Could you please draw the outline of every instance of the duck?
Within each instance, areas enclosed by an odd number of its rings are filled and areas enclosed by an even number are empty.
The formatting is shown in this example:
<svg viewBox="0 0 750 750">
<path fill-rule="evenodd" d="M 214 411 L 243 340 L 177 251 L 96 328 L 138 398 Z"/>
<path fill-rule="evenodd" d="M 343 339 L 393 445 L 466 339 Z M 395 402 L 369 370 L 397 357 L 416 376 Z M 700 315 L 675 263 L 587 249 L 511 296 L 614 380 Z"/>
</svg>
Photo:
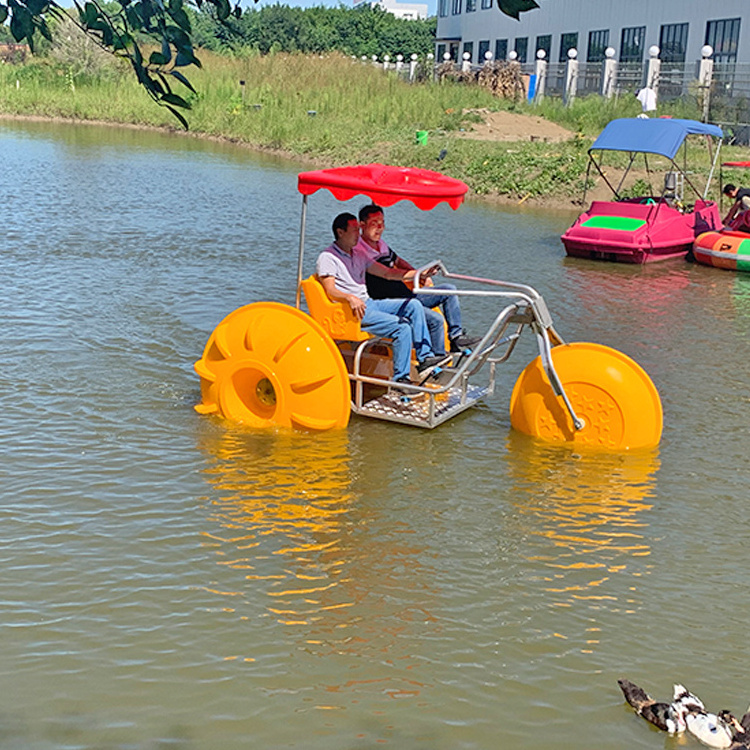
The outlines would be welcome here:
<svg viewBox="0 0 750 750">
<path fill-rule="evenodd" d="M 733 727 L 733 734 L 732 743 L 729 747 L 729 750 L 750 750 L 750 706 L 739 721 L 728 711 L 722 711 L 718 714 L 721 718 Z"/>
<path fill-rule="evenodd" d="M 740 722 L 729 711 L 723 710 L 716 714 L 705 711 L 696 711 L 686 714 L 685 719 L 687 731 L 709 747 L 726 749 L 734 746 L 737 738 L 744 739 L 745 731 Z"/>
<path fill-rule="evenodd" d="M 627 702 L 635 709 L 636 713 L 658 728 L 673 734 L 684 732 L 687 728 L 686 717 L 689 713 L 704 710 L 704 705 L 702 701 L 683 686 L 679 684 L 674 685 L 672 702 L 659 702 L 650 697 L 643 689 L 626 679 L 619 679 L 618 684 Z"/>
</svg>

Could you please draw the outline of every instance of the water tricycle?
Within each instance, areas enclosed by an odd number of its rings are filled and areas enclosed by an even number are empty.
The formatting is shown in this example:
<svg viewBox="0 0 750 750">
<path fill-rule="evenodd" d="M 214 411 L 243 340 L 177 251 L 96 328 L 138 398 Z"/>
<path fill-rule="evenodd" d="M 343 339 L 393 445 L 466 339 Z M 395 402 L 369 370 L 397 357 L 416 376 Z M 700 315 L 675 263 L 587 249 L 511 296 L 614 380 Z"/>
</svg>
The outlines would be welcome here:
<svg viewBox="0 0 750 750">
<path fill-rule="evenodd" d="M 662 432 L 662 406 L 653 381 L 635 361 L 615 350 L 595 343 L 566 343 L 556 330 L 542 295 L 531 286 L 452 272 L 437 258 L 416 270 L 414 295 L 429 293 L 426 278 L 436 273 L 461 287 L 447 293 L 477 298 L 499 309 L 478 344 L 471 349 L 449 355 L 442 367 L 421 381 L 417 373 L 411 386 L 392 381 L 391 341 L 364 333 L 348 304 L 330 301 L 316 275 L 304 277 L 305 227 L 309 196 L 324 188 L 343 202 L 361 194 L 384 208 L 404 199 L 425 211 L 445 202 L 455 210 L 463 201 L 469 186 L 461 181 L 430 170 L 370 164 L 304 172 L 298 175 L 298 190 L 303 196 L 295 305 L 262 300 L 236 309 L 216 326 L 195 369 L 201 380 L 202 401 L 195 408 L 201 414 L 212 414 L 257 428 L 272 427 L 306 430 L 328 430 L 346 427 L 352 414 L 432 429 L 466 410 L 494 392 L 497 366 L 509 359 L 524 329 L 535 335 L 540 355 L 521 372 L 513 389 L 510 404 L 511 425 L 519 431 L 546 440 L 618 450 L 652 447 L 658 443 Z M 308 312 L 301 310 L 304 296 Z"/>
</svg>

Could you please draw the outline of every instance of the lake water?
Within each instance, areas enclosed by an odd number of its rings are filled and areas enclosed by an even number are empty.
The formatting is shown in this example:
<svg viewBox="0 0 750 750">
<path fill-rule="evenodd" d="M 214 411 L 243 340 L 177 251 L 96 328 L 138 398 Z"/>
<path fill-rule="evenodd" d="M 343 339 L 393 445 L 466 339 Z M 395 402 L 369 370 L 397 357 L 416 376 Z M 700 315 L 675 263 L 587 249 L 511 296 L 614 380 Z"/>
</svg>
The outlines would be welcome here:
<svg viewBox="0 0 750 750">
<path fill-rule="evenodd" d="M 412 261 L 442 258 L 451 270 L 529 283 L 541 290 L 563 337 L 616 346 L 648 370 L 662 395 L 666 426 L 659 450 L 626 455 L 580 455 L 565 447 L 542 445 L 509 429 L 508 401 L 514 379 L 536 352 L 529 338 L 501 370 L 498 391 L 489 401 L 432 432 L 354 418 L 347 431 L 319 436 L 256 433 L 194 413 L 200 384 L 192 368 L 215 325 L 233 309 L 258 299 L 293 303 L 300 204 L 294 164 L 223 145 L 132 130 L 0 122 L 2 217 L 0 319 L 3 385 L 0 391 L 0 749 L 290 748 L 347 750 L 389 747 L 399 750 L 700 747 L 655 732 L 625 706 L 615 680 L 627 676 L 661 699 L 681 680 L 715 709 L 745 710 L 750 697 L 742 664 L 747 641 L 748 599 L 742 592 L 750 571 L 746 466 L 750 277 L 679 262 L 640 268 L 566 259 L 559 238 L 573 214 L 495 208 L 478 203 L 423 214 L 407 204 L 388 209 L 386 239 Z M 341 207 L 327 194 L 310 198 L 308 268 L 329 240 L 331 216 Z M 493 311 L 466 305 L 467 327 L 476 331 Z"/>
</svg>

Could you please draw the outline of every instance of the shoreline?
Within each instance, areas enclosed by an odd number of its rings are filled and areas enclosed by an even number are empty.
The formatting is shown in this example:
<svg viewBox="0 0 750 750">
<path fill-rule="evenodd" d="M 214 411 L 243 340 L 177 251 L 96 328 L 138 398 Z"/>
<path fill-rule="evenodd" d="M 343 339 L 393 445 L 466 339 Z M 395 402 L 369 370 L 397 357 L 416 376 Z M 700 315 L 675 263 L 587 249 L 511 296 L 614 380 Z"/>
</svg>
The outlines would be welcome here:
<svg viewBox="0 0 750 750">
<path fill-rule="evenodd" d="M 0 112 L 0 121 L 10 121 L 52 123 L 71 125 L 81 125 L 100 126 L 152 132 L 192 138 L 236 146 L 258 153 L 277 157 L 315 167 L 324 168 L 331 165 L 324 158 L 300 155 L 283 149 L 271 148 L 251 143 L 238 138 L 182 129 L 168 125 L 163 126 L 102 120 L 97 120 L 58 116 L 12 114 Z M 522 213 L 525 209 L 538 210 L 542 208 L 559 213 L 578 214 L 581 209 L 572 199 L 527 197 L 519 199 L 514 196 L 497 193 L 480 195 L 470 191 L 467 195 L 467 200 L 514 209 Z"/>
</svg>

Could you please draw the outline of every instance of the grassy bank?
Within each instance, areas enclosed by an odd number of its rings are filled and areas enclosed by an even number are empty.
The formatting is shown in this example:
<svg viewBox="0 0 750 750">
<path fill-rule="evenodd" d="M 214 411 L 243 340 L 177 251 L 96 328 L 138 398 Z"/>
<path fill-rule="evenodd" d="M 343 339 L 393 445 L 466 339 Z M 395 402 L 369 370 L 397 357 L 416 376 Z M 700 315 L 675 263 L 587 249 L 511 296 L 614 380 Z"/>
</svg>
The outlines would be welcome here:
<svg viewBox="0 0 750 750">
<path fill-rule="evenodd" d="M 328 166 L 356 162 L 377 161 L 436 168 L 465 180 L 476 193 L 501 195 L 516 199 L 541 196 L 566 199 L 580 195 L 591 138 L 613 117 L 635 115 L 640 109 L 635 99 L 607 103 L 597 99 L 582 100 L 569 110 L 552 101 L 540 110 L 499 100 L 482 88 L 452 83 L 410 85 L 369 65 L 337 55 L 318 57 L 285 54 L 233 58 L 202 53 L 203 69 L 189 74 L 198 93 L 187 96 L 193 108 L 187 115 L 192 133 L 228 138 L 254 147 L 280 150 Z M 21 66 L 0 65 L 0 113 L 70 118 L 175 128 L 176 122 L 169 112 L 154 105 L 128 72 L 106 63 L 94 74 L 74 76 L 65 66 L 40 59 Z M 551 144 L 540 142 L 481 142 L 456 137 L 462 127 L 469 127 L 472 116 L 463 111 L 483 107 L 546 114 L 577 133 L 569 142 Z M 429 130 L 429 145 L 415 145 L 415 130 Z"/>
</svg>

